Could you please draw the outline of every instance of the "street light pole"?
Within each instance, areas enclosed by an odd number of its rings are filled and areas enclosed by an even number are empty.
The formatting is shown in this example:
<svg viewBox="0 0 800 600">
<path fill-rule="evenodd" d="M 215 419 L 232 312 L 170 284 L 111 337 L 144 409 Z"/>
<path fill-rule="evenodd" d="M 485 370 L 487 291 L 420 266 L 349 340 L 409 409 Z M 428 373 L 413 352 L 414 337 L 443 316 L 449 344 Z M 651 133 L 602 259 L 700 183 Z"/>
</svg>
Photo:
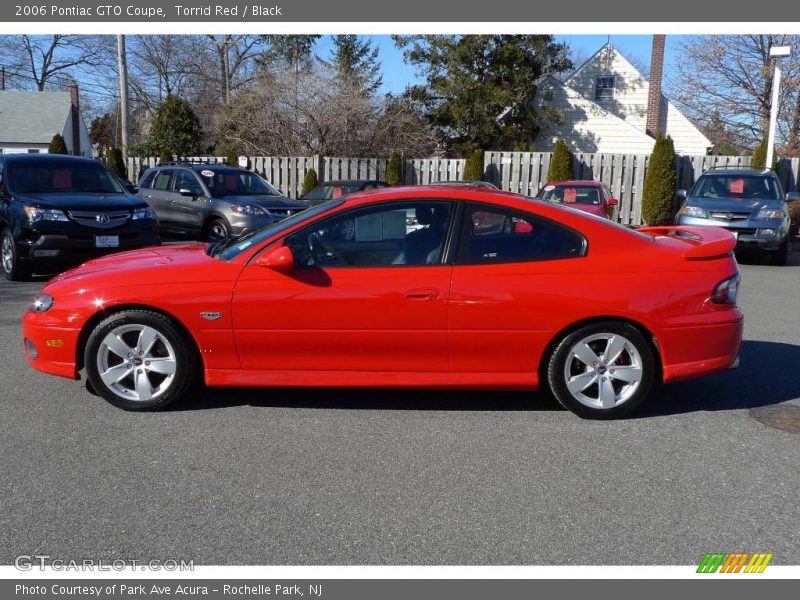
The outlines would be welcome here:
<svg viewBox="0 0 800 600">
<path fill-rule="evenodd" d="M 772 92 L 766 162 L 765 167 L 771 168 L 773 164 L 776 133 L 779 108 L 780 86 L 782 73 L 780 67 L 780 59 L 789 56 L 791 52 L 791 46 L 777 46 L 770 48 L 769 55 L 775 59 L 775 67 L 772 85 Z"/>
</svg>

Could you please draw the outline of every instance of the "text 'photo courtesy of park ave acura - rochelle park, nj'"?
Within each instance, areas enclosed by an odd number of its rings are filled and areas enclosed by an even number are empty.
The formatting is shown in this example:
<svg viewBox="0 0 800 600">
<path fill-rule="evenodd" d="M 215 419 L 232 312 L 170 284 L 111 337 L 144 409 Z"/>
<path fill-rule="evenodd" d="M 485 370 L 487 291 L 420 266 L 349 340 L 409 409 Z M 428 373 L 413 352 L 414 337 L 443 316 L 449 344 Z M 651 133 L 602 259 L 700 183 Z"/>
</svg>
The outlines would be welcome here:
<svg viewBox="0 0 800 600">
<path fill-rule="evenodd" d="M 554 579 L 576 587 L 587 579 L 640 578 L 718 580 L 727 595 L 738 582 L 798 577 L 800 451 L 800 30 L 766 24 L 758 34 L 719 23 L 663 28 L 597 22 L 586 28 L 480 24 L 416 23 L 344 25 L 269 21 L 215 20 L 214 5 L 192 4 L 183 22 L 172 7 L 122 20 L 47 23 L 56 13 L 0 25 L 0 539 L 0 577 L 20 580 L 14 596 L 204 596 L 376 597 L 396 578 L 395 597 L 440 597 L 432 585 L 439 577 L 459 597 L 492 592 L 468 578 L 526 580 L 516 593 L 535 594 L 532 578 Z"/>
</svg>

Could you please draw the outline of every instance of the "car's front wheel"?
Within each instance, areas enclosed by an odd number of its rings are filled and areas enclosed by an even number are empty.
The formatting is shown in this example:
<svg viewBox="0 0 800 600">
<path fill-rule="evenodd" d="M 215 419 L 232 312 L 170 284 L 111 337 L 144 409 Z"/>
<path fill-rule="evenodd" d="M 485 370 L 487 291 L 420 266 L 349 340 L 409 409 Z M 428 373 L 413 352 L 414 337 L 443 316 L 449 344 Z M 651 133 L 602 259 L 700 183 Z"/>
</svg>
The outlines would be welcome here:
<svg viewBox="0 0 800 600">
<path fill-rule="evenodd" d="M 656 368 L 655 357 L 651 345 L 637 328 L 627 323 L 609 321 L 590 324 L 568 334 L 560 341 L 551 355 L 547 367 L 547 379 L 552 393 L 563 406 L 585 418 L 607 419 L 621 417 L 635 410 L 647 397 L 653 384 Z"/>
<path fill-rule="evenodd" d="M 146 310 L 128 310 L 113 314 L 99 323 L 90 334 L 85 348 L 84 361 L 89 382 L 96 392 L 113 405 L 126 410 L 155 410 L 164 408 L 182 398 L 194 382 L 198 367 L 198 358 L 192 341 L 171 319 L 162 314 Z"/>
<path fill-rule="evenodd" d="M 19 256 L 13 236 L 10 230 L 7 228 L 2 231 L 0 238 L 0 264 L 4 276 L 7 280 L 14 281 L 24 281 L 30 279 L 31 275 L 30 267 L 22 262 Z"/>
</svg>

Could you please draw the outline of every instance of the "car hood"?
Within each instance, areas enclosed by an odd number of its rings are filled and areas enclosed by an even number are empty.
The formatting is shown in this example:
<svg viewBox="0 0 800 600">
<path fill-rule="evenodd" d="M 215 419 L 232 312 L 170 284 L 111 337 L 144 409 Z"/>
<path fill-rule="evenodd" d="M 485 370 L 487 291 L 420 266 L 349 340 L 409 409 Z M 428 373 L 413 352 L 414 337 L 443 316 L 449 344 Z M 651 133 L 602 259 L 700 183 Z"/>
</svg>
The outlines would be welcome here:
<svg viewBox="0 0 800 600">
<path fill-rule="evenodd" d="M 226 195 L 217 199 L 238 204 L 252 204 L 266 208 L 296 208 L 303 209 L 309 207 L 309 203 L 292 199 L 285 197 L 281 197 L 266 195 Z"/>
<path fill-rule="evenodd" d="M 753 211 L 762 208 L 780 208 L 782 203 L 778 200 L 761 199 L 753 198 L 702 198 L 690 197 L 686 202 L 691 206 L 695 206 L 704 208 L 708 210 L 721 211 Z"/>
<path fill-rule="evenodd" d="M 206 255 L 206 243 L 189 243 L 147 248 L 117 253 L 89 261 L 55 277 L 46 285 L 45 290 L 69 289 L 96 289 L 144 286 L 150 287 L 185 282 L 194 284 L 232 278 L 228 271 L 238 273 L 240 267 L 236 266 L 232 269 L 230 264 Z"/>
<path fill-rule="evenodd" d="M 44 208 L 50 208 L 84 210 L 102 210 L 129 209 L 147 206 L 144 202 L 136 196 L 125 194 L 75 193 L 46 193 L 42 194 L 15 194 L 15 198 L 24 203 Z"/>
</svg>

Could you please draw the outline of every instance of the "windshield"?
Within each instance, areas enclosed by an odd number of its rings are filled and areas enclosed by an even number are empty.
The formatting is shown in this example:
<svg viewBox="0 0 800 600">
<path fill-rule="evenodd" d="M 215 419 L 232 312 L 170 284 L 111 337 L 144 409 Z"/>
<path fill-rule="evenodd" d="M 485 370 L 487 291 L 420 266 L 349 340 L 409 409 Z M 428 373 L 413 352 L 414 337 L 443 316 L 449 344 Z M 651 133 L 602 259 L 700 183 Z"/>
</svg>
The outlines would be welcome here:
<svg viewBox="0 0 800 600">
<path fill-rule="evenodd" d="M 540 198 L 553 203 L 564 204 L 601 205 L 600 189 L 595 186 L 546 186 L 543 191 Z"/>
<path fill-rule="evenodd" d="M 11 189 L 17 193 L 30 194 L 69 193 L 88 193 L 119 194 L 123 193 L 123 189 L 108 171 L 101 164 L 81 161 L 59 160 L 43 160 L 27 162 L 9 162 L 9 175 Z"/>
<path fill-rule="evenodd" d="M 693 198 L 706 199 L 727 198 L 739 198 L 776 200 L 781 198 L 775 178 L 761 175 L 705 175 L 700 178 L 690 195 Z"/>
<path fill-rule="evenodd" d="M 197 171 L 213 197 L 223 197 L 227 195 L 235 196 L 242 195 L 254 195 L 281 196 L 280 192 L 255 173 L 233 169 L 208 168 Z"/>
<path fill-rule="evenodd" d="M 320 201 L 336 199 L 359 190 L 358 187 L 354 185 L 321 185 L 313 189 L 302 197 L 303 200 L 316 201 Z"/>
<path fill-rule="evenodd" d="M 321 214 L 339 206 L 344 203 L 344 199 L 337 199 L 319 204 L 298 213 L 288 218 L 253 232 L 234 241 L 230 240 L 226 241 L 209 253 L 213 255 L 217 255 L 224 260 L 231 260 L 252 246 L 260 244 L 270 237 L 288 229 L 297 224 Z M 208 248 L 213 249 L 213 245 Z"/>
</svg>

